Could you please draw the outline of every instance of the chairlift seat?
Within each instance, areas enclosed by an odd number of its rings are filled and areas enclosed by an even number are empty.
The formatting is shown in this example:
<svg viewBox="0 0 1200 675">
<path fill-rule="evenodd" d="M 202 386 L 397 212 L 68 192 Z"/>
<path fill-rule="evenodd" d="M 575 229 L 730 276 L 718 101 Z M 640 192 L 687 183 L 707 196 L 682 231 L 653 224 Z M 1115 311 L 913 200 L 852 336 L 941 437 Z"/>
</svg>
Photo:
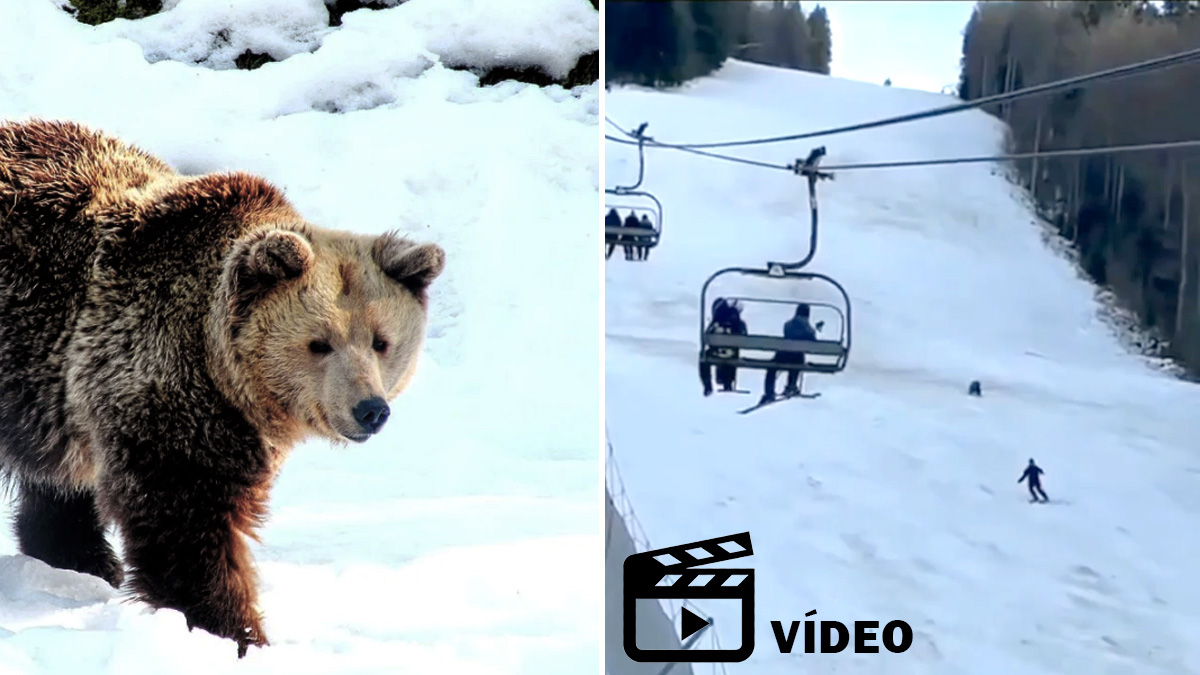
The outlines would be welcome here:
<svg viewBox="0 0 1200 675">
<path fill-rule="evenodd" d="M 759 335 L 744 336 L 721 334 L 706 334 L 701 359 L 702 364 L 733 366 L 737 368 L 772 369 L 783 371 L 801 371 L 833 374 L 843 369 L 847 350 L 841 342 L 828 340 L 791 340 L 779 337 Z M 741 353 L 735 359 L 708 355 L 707 347 L 719 347 L 792 353 L 818 356 L 837 357 L 835 362 L 818 362 L 792 363 L 776 361 L 771 357 L 756 358 L 748 357 Z"/>
<path fill-rule="evenodd" d="M 617 226 L 605 226 L 606 244 L 612 244 L 639 245 L 649 247 L 655 246 L 658 242 L 658 232 L 652 229 Z"/>
<path fill-rule="evenodd" d="M 847 351 L 840 341 L 826 340 L 793 340 L 780 337 L 760 335 L 734 335 L 713 333 L 706 335 L 705 340 L 706 346 L 737 348 L 743 350 L 762 350 L 780 352 L 802 353 L 806 355 L 841 356 Z"/>
<path fill-rule="evenodd" d="M 662 231 L 663 213 L 662 205 L 654 195 L 648 192 L 621 188 L 605 190 L 606 197 L 603 213 L 606 217 L 611 210 L 618 210 L 622 224 L 618 226 L 605 225 L 605 244 L 609 246 L 618 245 L 654 248 L 659 243 Z M 624 225 L 626 211 L 648 216 L 652 228 L 628 227 Z M 635 203 L 642 199 L 642 204 Z"/>
<path fill-rule="evenodd" d="M 717 366 L 731 366 L 741 369 L 772 369 L 782 372 L 796 371 L 801 372 L 811 372 L 825 374 L 834 374 L 841 371 L 844 367 L 841 361 L 829 363 L 794 363 L 776 362 L 769 358 L 749 358 L 742 356 L 735 358 L 725 358 L 706 356 L 701 358 L 701 364 Z"/>
</svg>

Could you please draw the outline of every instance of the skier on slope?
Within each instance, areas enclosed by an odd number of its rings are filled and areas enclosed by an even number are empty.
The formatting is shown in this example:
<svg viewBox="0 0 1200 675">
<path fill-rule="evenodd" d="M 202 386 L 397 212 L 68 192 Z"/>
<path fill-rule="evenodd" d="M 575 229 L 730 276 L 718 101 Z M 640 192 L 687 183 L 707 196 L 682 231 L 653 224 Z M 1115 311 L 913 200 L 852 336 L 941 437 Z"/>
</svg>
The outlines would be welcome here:
<svg viewBox="0 0 1200 675">
<path fill-rule="evenodd" d="M 1048 502 L 1048 497 L 1041 487 L 1040 476 L 1044 471 L 1034 463 L 1034 459 L 1031 458 L 1027 467 L 1021 476 L 1018 480 L 1018 484 L 1028 479 L 1028 488 L 1032 497 L 1031 502 L 1038 502 L 1040 492 L 1041 502 Z"/>
</svg>

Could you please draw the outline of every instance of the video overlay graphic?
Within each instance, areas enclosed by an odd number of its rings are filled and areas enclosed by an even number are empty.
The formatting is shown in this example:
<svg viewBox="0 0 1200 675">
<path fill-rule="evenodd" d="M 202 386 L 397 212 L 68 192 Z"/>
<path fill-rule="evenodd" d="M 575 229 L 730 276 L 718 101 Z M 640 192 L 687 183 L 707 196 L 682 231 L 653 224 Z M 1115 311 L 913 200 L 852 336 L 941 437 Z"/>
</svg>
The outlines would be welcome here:
<svg viewBox="0 0 1200 675">
<path fill-rule="evenodd" d="M 638 662 L 714 663 L 745 661 L 754 651 L 754 570 L 726 568 L 692 569 L 703 565 L 719 563 L 753 554 L 749 531 L 737 534 L 634 554 L 627 557 L 623 566 L 623 646 L 629 658 Z M 740 608 L 741 637 L 739 645 L 732 649 L 643 649 L 637 645 L 637 602 L 643 600 L 677 599 L 682 600 L 737 600 Z M 682 612 L 681 642 L 709 625 L 709 621 L 683 607 Z"/>
</svg>

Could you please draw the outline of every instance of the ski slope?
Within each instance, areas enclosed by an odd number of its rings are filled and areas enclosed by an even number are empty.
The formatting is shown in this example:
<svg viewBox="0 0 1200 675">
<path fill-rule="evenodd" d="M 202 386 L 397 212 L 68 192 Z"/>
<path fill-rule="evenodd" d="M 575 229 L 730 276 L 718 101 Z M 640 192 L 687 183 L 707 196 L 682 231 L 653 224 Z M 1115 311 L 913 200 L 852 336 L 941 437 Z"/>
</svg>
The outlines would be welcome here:
<svg viewBox="0 0 1200 675">
<path fill-rule="evenodd" d="M 19 554 L 7 525 L 0 529 L 0 675 L 219 673 L 415 673 L 528 674 L 594 671 L 599 657 L 599 594 L 580 569 L 599 569 L 599 333 L 596 277 L 596 236 L 598 85 L 569 90 L 510 82 L 480 89 L 476 75 L 447 68 L 447 62 L 493 65 L 533 58 L 554 74 L 599 43 L 598 15 L 585 0 L 524 0 L 504 8 L 472 0 L 414 0 L 386 10 L 352 12 L 331 29 L 322 0 L 277 0 L 250 3 L 178 0 L 155 18 L 90 27 L 75 22 L 50 1 L 0 2 L 0 119 L 37 116 L 77 120 L 136 143 L 188 174 L 237 169 L 259 173 L 280 187 L 308 219 L 326 226 L 373 234 L 395 229 L 445 247 L 447 268 L 431 289 L 428 339 L 416 380 L 393 405 L 387 428 L 365 444 L 337 448 L 317 441 L 295 449 L 278 478 L 261 544 L 254 544 L 270 648 L 253 650 L 239 663 L 234 643 L 186 628 L 182 614 L 133 603 L 93 577 L 55 569 Z M 234 70 L 228 62 L 245 48 L 282 59 L 252 71 Z M 7 499 L 0 503 L 0 521 L 13 517 Z"/>
<path fill-rule="evenodd" d="M 739 417 L 762 393 L 763 371 L 740 371 L 738 385 L 754 394 L 702 396 L 697 370 L 699 290 L 709 274 L 727 266 L 798 260 L 808 251 L 809 213 L 805 181 L 791 174 L 663 150 L 649 150 L 644 186 L 665 204 L 663 239 L 647 263 L 627 263 L 618 251 L 606 265 L 606 420 L 628 496 L 655 549 L 750 530 L 755 554 L 726 565 L 756 569 L 756 651 L 747 662 L 728 665 L 728 673 L 1160 674 L 1200 672 L 1200 585 L 1193 571 L 1200 551 L 1200 453 L 1196 445 L 1200 392 L 1121 348 L 1091 285 L 1048 242 L 1025 199 L 994 165 L 844 172 L 819 185 L 821 228 L 816 257 L 806 270 L 829 274 L 847 289 L 853 301 L 853 344 L 847 369 L 836 376 L 806 375 L 805 390 L 822 392 L 820 399 L 783 402 Z M 946 97 L 731 61 L 719 73 L 670 92 L 618 87 L 606 96 L 606 115 L 627 130 L 649 121 L 648 134 L 664 142 L 720 142 L 829 128 L 944 105 Z M 993 154 L 1002 149 L 1003 125 L 980 111 L 797 143 L 717 150 L 781 165 L 806 156 L 820 142 L 829 149 L 822 165 Z M 815 608 L 815 620 L 909 622 L 915 641 L 904 654 L 803 654 L 803 632 L 792 655 L 780 654 L 769 621 L 801 621 Z M 637 180 L 637 149 L 606 142 L 606 184 L 624 186 Z M 1046 471 L 1042 482 L 1053 503 L 1033 506 L 1018 479 L 1031 456 Z M 822 288 L 763 283 L 737 288 L 795 299 L 828 299 Z M 718 604 L 696 602 L 713 613 L 722 646 L 737 646 L 736 616 Z M 791 312 L 750 314 L 743 314 L 752 332 L 779 334 Z M 982 380 L 983 398 L 965 395 L 972 379 Z"/>
</svg>

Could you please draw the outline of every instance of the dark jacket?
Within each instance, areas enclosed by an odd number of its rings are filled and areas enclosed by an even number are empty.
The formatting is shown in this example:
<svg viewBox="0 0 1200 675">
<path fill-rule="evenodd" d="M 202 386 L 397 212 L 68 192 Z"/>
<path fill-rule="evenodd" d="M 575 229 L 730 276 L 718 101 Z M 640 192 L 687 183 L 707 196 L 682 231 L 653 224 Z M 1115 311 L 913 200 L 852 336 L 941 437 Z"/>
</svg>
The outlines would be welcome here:
<svg viewBox="0 0 1200 675">
<path fill-rule="evenodd" d="M 791 340 L 816 340 L 816 332 L 808 320 L 801 317 L 795 317 L 784 324 L 783 334 L 785 338 Z"/>
<path fill-rule="evenodd" d="M 624 228 L 639 228 L 639 222 L 635 213 L 631 212 L 624 220 L 622 224 Z M 635 235 L 622 235 L 621 240 L 627 244 L 635 241 L 640 238 Z"/>
<path fill-rule="evenodd" d="M 721 334 L 744 335 L 748 333 L 747 326 L 736 309 L 719 301 L 713 307 L 713 319 L 705 331 L 710 334 Z M 709 347 L 709 355 L 718 358 L 737 358 L 739 352 L 736 348 L 724 347 Z"/>
<path fill-rule="evenodd" d="M 1020 478 L 1019 477 L 1018 484 L 1028 478 L 1031 485 L 1040 485 L 1040 475 L 1045 472 L 1039 467 L 1035 465 L 1029 465 L 1025 470 Z"/>
</svg>

